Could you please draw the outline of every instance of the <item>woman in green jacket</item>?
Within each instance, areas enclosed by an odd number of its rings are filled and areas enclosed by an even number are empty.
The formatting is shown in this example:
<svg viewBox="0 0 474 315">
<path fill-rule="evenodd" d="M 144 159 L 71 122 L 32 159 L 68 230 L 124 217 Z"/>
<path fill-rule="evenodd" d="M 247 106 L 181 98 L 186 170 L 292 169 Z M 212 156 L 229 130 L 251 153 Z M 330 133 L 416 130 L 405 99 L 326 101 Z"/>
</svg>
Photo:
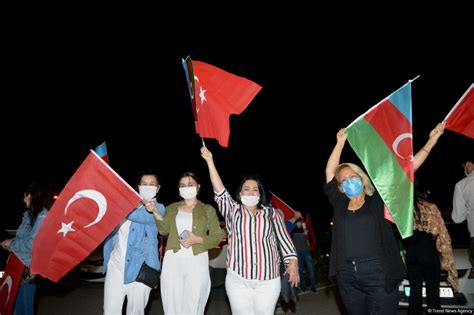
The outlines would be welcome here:
<svg viewBox="0 0 474 315">
<path fill-rule="evenodd" d="M 205 308 L 210 291 L 211 283 L 210 283 L 208 250 L 218 245 L 222 235 L 215 208 L 198 200 L 197 195 L 201 186 L 195 174 L 188 172 L 182 175 L 179 180 L 179 194 L 183 199 L 168 206 L 163 217 L 158 212 L 154 213 L 159 233 L 168 237 L 167 246 L 162 268 L 161 281 L 161 289 L 162 301 L 165 314 L 204 314 Z"/>
</svg>

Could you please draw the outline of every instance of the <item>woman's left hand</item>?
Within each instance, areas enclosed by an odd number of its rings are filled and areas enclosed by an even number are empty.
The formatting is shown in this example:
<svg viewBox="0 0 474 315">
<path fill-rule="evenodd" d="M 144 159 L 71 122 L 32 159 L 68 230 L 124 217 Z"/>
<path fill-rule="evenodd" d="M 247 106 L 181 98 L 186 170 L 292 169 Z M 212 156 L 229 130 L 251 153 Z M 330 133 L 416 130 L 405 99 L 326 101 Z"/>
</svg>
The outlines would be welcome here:
<svg viewBox="0 0 474 315">
<path fill-rule="evenodd" d="M 191 232 L 189 232 L 189 236 L 185 239 L 183 240 L 179 240 L 180 243 L 183 247 L 188 248 L 197 243 L 202 243 L 203 241 L 202 237 L 197 236 Z"/>
<path fill-rule="evenodd" d="M 297 259 L 291 259 L 290 258 L 289 263 L 286 269 L 286 274 L 290 275 L 289 276 L 289 281 L 292 285 L 294 287 L 298 287 L 300 281 L 299 277 L 299 273 L 298 268 Z"/>
<path fill-rule="evenodd" d="M 155 203 L 151 201 L 147 201 L 144 205 L 146 209 L 149 213 L 156 213 L 157 211 L 156 205 Z"/>
</svg>

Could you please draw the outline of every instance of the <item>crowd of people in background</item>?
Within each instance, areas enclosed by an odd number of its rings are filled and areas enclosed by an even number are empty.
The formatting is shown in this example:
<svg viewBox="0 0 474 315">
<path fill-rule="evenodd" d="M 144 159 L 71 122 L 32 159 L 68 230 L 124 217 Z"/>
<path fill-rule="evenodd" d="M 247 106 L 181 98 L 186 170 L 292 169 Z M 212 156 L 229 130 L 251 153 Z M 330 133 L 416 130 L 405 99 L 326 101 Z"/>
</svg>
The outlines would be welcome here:
<svg viewBox="0 0 474 315">
<path fill-rule="evenodd" d="M 208 251 L 220 243 L 222 235 L 217 212 L 224 218 L 228 243 L 225 287 L 233 314 L 274 314 L 280 294 L 280 280 L 279 261 L 284 260 L 290 283 L 302 292 L 318 293 L 315 263 L 301 213 L 296 211 L 293 217 L 285 221 L 280 213 L 268 205 L 264 188 L 258 176 L 249 174 L 242 179 L 234 197 L 225 187 L 218 172 L 211 151 L 206 147 L 201 147 L 201 155 L 207 165 L 217 209 L 197 199 L 202 186 L 197 176 L 190 171 L 179 176 L 177 190 L 181 199 L 166 206 L 156 200 L 160 185 L 157 173 L 150 171 L 143 172 L 138 179 L 136 188 L 143 200 L 108 236 L 104 244 L 104 269 L 106 273 L 104 288 L 104 314 L 121 314 L 125 297 L 127 301 L 127 314 L 144 314 L 152 288 L 135 280 L 143 264 L 161 272 L 161 300 L 166 314 L 204 314 L 211 288 Z M 450 237 L 438 207 L 430 201 L 427 191 L 417 184 L 415 188 L 414 235 L 405 241 L 406 261 L 402 261 L 396 239 L 397 233 L 384 216 L 384 202 L 367 174 L 356 164 L 339 162 L 347 137 L 342 128 L 336 135 L 336 144 L 327 162 L 324 190 L 334 210 L 329 276 L 334 277 L 348 314 L 396 314 L 399 300 L 398 285 L 406 273 L 410 282 L 409 314 L 422 314 L 422 281 L 426 282 L 426 302 L 429 309 L 441 308 L 439 293 L 440 269 L 448 271 L 447 279 L 455 291 L 459 289 L 452 251 Z M 48 210 L 47 191 L 33 182 L 25 191 L 23 200 L 26 207 L 21 224 L 14 238 L 1 241 L 2 248 L 14 252 L 26 266 L 15 305 L 15 314 L 34 314 L 35 276 L 29 274 L 32 242 Z M 467 222 L 470 234 L 470 257 L 474 260 L 474 165 L 471 159 L 463 164 L 466 177 L 458 182 L 454 189 L 452 218 L 455 223 Z M 445 129 L 443 124 L 438 124 L 430 133 L 428 140 L 413 158 L 415 172 L 425 161 Z M 167 238 L 165 255 L 161 258 L 158 252 L 158 233 Z"/>
</svg>

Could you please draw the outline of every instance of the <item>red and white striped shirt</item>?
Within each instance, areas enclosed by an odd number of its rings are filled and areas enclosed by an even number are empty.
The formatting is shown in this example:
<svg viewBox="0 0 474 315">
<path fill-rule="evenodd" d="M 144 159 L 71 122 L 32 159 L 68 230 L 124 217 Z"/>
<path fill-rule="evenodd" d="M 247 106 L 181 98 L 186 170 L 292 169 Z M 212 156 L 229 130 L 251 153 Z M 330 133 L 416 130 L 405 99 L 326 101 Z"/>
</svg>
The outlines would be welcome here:
<svg viewBox="0 0 474 315">
<path fill-rule="evenodd" d="M 227 190 L 215 195 L 215 201 L 217 202 L 219 210 L 225 219 L 228 236 L 227 267 L 246 279 L 259 280 L 270 280 L 279 276 L 279 263 L 280 259 L 275 236 L 277 237 L 285 262 L 290 258 L 296 259 L 297 255 L 295 249 L 282 218 L 279 213 L 271 208 L 264 207 L 262 210 L 257 210 L 254 215 L 244 206 L 233 200 Z M 273 231 L 272 224 L 270 220 L 273 220 L 276 234 Z"/>
</svg>

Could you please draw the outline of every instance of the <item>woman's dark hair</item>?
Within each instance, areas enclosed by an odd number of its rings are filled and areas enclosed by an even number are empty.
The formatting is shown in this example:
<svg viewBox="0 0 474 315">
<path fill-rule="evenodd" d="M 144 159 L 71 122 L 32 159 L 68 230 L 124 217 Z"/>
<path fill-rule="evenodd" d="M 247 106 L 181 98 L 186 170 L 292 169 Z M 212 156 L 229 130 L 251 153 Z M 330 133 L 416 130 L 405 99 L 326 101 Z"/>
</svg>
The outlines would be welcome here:
<svg viewBox="0 0 474 315">
<path fill-rule="evenodd" d="M 245 175 L 241 182 L 237 188 L 236 193 L 236 199 L 240 204 L 241 202 L 240 193 L 242 189 L 244 184 L 247 180 L 251 180 L 256 181 L 260 196 L 260 199 L 258 204 L 257 207 L 262 207 L 263 205 L 267 205 L 267 201 L 265 191 L 258 175 Z"/>
<path fill-rule="evenodd" d="M 30 218 L 33 223 L 37 216 L 44 208 L 49 208 L 51 204 L 52 198 L 51 189 L 46 186 L 35 181 L 34 181 L 29 184 L 25 190 L 25 194 L 31 195 L 31 204 L 28 210 L 29 210 Z"/>
<path fill-rule="evenodd" d="M 430 201 L 429 200 L 429 190 L 419 183 L 419 182 L 415 176 L 414 183 L 414 198 L 415 196 L 414 213 L 416 219 L 420 216 L 420 211 L 418 205 L 418 200 Z"/>
<path fill-rule="evenodd" d="M 186 177 L 190 177 L 199 185 L 201 184 L 199 179 L 196 174 L 195 174 L 191 172 L 186 172 L 181 174 L 178 180 L 178 182 L 177 184 L 179 189 L 179 182 L 180 182 L 182 178 Z M 199 189 L 197 192 L 199 193 Z"/>
<path fill-rule="evenodd" d="M 140 183 L 143 176 L 154 176 L 158 182 L 159 184 L 159 178 L 157 172 L 156 172 L 153 170 L 148 169 L 143 171 L 142 171 L 138 177 L 136 183 L 136 187 L 138 187 Z"/>
</svg>

